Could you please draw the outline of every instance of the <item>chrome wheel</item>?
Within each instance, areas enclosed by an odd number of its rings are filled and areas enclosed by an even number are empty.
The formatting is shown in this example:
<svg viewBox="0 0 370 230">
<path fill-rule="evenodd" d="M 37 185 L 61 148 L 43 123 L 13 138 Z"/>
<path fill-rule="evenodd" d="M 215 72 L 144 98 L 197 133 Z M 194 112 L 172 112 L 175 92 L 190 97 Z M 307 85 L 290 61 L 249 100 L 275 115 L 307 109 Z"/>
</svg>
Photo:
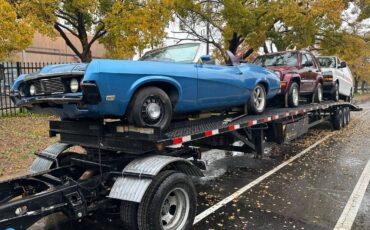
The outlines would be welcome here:
<svg viewBox="0 0 370 230">
<path fill-rule="evenodd" d="M 318 102 L 321 102 L 323 97 L 323 94 L 321 85 L 322 84 L 318 85 L 317 92 L 318 95 L 317 96 Z"/>
<path fill-rule="evenodd" d="M 142 105 L 141 111 L 144 122 L 149 125 L 154 125 L 158 123 L 162 120 L 164 112 L 163 103 L 159 97 L 157 96 L 150 96 L 148 97 L 147 97 Z"/>
<path fill-rule="evenodd" d="M 294 87 L 292 90 L 293 105 L 294 104 L 296 106 L 298 106 L 299 100 L 299 94 L 298 89 Z"/>
<path fill-rule="evenodd" d="M 258 85 L 254 90 L 253 93 L 254 105 L 257 110 L 258 111 L 262 111 L 264 109 L 266 101 L 265 97 L 265 93 L 263 89 Z"/>
<path fill-rule="evenodd" d="M 189 215 L 190 201 L 188 193 L 184 189 L 180 188 L 175 188 L 168 193 L 162 204 L 161 209 L 160 221 L 162 229 L 167 230 L 171 229 L 172 230 L 179 229 L 183 229 L 186 223 L 187 219 Z"/>
</svg>

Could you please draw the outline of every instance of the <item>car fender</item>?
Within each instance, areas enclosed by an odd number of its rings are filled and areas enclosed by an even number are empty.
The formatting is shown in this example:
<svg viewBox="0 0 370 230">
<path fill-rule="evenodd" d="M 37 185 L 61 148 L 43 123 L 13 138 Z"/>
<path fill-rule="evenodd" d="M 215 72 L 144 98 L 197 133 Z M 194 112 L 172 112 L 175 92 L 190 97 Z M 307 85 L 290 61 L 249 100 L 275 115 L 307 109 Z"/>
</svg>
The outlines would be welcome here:
<svg viewBox="0 0 370 230">
<path fill-rule="evenodd" d="M 136 80 L 131 86 L 129 90 L 129 94 L 128 96 L 130 99 L 137 90 L 139 88 L 144 85 L 151 83 L 162 83 L 160 82 L 168 83 L 172 85 L 177 89 L 179 96 L 178 98 L 180 99 L 182 94 L 182 88 L 179 82 L 177 81 L 173 78 L 167 76 L 163 76 L 157 75 L 159 76 L 150 76 L 142 77 Z"/>
</svg>

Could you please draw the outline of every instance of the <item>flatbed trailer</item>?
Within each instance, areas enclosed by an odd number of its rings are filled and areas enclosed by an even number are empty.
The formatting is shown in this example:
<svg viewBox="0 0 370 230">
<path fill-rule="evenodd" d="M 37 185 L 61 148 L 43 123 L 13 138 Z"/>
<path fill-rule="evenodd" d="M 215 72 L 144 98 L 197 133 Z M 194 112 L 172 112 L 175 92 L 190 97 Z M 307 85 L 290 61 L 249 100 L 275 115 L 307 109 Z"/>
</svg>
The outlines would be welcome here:
<svg viewBox="0 0 370 230">
<path fill-rule="evenodd" d="M 361 111 L 359 107 L 347 102 L 328 102 L 304 105 L 294 108 L 268 108 L 263 115 L 242 115 L 235 113 L 226 113 L 195 120 L 176 121 L 165 131 L 152 128 L 139 128 L 126 125 L 119 121 L 96 121 L 90 120 L 68 121 L 50 121 L 50 136 L 59 135 L 60 141 L 37 154 L 31 166 L 29 175 L 0 182 L 0 229 L 26 229 L 41 218 L 53 213 L 62 212 L 71 220 L 78 220 L 95 214 L 104 215 L 111 213 L 119 214 L 123 226 L 127 229 L 186 229 L 191 227 L 196 213 L 196 193 L 191 177 L 202 177 L 206 166 L 201 160 L 202 148 L 254 153 L 255 158 L 259 158 L 263 155 L 265 142 L 274 142 L 280 144 L 294 139 L 306 133 L 309 128 L 326 121 L 330 122 L 334 130 L 338 130 L 350 123 L 350 111 Z M 71 151 L 72 146 L 81 146 L 86 152 L 80 153 Z M 241 141 L 244 145 L 234 146 L 235 141 Z"/>
</svg>

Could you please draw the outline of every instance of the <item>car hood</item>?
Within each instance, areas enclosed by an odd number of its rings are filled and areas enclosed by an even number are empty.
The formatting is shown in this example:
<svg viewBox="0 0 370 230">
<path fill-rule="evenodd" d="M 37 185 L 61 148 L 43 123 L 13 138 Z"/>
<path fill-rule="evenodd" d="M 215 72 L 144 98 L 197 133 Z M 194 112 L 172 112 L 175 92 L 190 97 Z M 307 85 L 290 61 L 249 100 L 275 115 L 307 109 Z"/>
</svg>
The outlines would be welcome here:
<svg viewBox="0 0 370 230">
<path fill-rule="evenodd" d="M 84 73 L 88 65 L 87 63 L 73 63 L 69 64 L 60 64 L 50 65 L 46 66 L 39 71 L 31 74 L 25 75 L 24 78 L 25 81 L 43 77 L 50 76 L 71 75 L 80 75 Z"/>
<path fill-rule="evenodd" d="M 278 71 L 284 74 L 285 73 L 296 72 L 298 70 L 297 67 L 291 66 L 269 66 L 265 67 L 273 71 Z"/>
<path fill-rule="evenodd" d="M 321 66 L 321 71 L 324 72 L 331 72 L 336 68 L 322 68 Z"/>
</svg>

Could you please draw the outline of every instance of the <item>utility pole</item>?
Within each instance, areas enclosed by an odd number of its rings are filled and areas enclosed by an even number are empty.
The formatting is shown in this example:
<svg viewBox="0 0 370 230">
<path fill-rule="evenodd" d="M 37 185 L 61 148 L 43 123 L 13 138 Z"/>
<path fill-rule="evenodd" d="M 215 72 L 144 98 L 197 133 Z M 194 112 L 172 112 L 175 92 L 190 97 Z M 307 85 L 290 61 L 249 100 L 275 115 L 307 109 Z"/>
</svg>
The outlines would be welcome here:
<svg viewBox="0 0 370 230">
<path fill-rule="evenodd" d="M 207 40 L 206 45 L 206 54 L 209 55 L 209 47 L 210 31 L 210 24 L 208 20 L 207 19 L 206 28 L 206 36 Z M 209 11 L 210 4 L 210 0 L 207 1 L 207 6 L 206 6 L 207 8 L 208 14 L 210 10 Z"/>
</svg>

